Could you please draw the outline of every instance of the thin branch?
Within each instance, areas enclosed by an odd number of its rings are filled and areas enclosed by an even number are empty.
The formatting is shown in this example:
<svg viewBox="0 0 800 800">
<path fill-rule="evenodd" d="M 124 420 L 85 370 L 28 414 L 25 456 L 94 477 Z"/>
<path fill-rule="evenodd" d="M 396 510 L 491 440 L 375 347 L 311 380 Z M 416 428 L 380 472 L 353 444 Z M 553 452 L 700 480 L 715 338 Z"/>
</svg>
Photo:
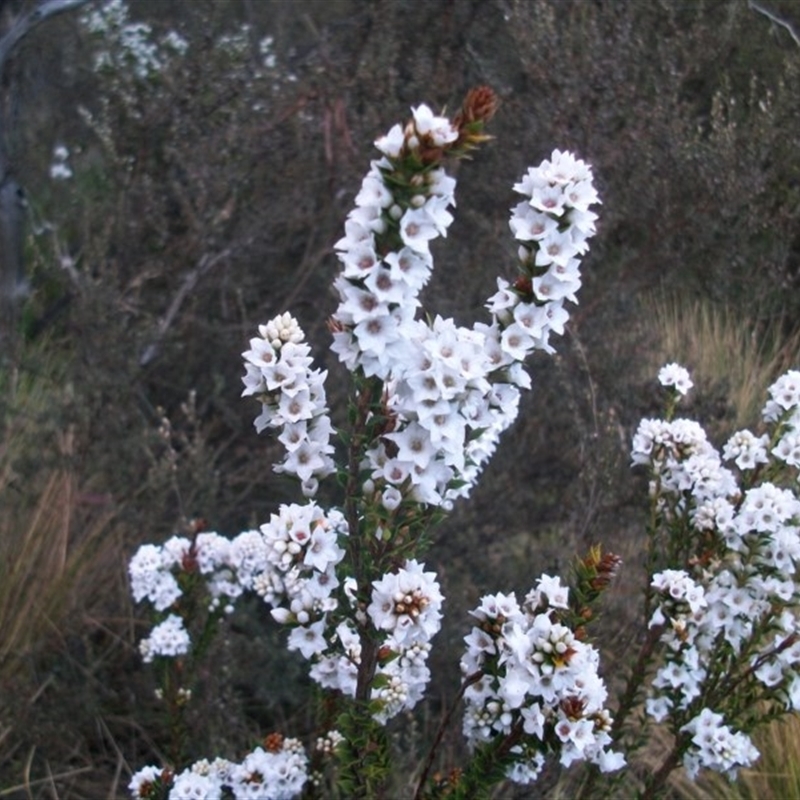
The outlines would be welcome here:
<svg viewBox="0 0 800 800">
<path fill-rule="evenodd" d="M 786 29 L 796 44 L 800 47 L 800 37 L 791 23 L 765 8 L 759 3 L 754 0 L 749 0 L 748 4 L 750 8 L 764 15 L 774 23 Z"/>
<path fill-rule="evenodd" d="M 414 800 L 420 800 L 425 787 L 426 782 L 436 754 L 445 732 L 449 725 L 453 715 L 456 710 L 468 687 L 478 682 L 485 674 L 481 669 L 466 678 L 462 684 L 457 695 L 439 726 L 435 739 L 430 749 L 424 766 L 418 781 L 416 791 L 414 795 Z"/>
<path fill-rule="evenodd" d="M 139 363 L 143 367 L 150 363 L 156 356 L 162 341 L 177 315 L 184 300 L 195 287 L 202 276 L 218 263 L 231 255 L 231 249 L 229 248 L 213 256 L 206 254 L 199 261 L 197 267 L 187 274 L 173 299 L 167 312 L 160 322 L 155 338 L 142 353 Z"/>
</svg>

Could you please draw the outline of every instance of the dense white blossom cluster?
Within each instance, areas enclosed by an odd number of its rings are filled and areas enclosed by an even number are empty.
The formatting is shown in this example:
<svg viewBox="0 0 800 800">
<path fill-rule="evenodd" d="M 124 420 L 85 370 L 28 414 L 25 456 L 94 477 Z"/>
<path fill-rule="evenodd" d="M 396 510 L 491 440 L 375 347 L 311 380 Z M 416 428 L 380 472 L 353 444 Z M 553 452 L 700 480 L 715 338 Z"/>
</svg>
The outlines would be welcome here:
<svg viewBox="0 0 800 800">
<path fill-rule="evenodd" d="M 537 168 L 531 168 L 514 189 L 527 198 L 513 208 L 510 225 L 519 246 L 519 259 L 528 279 L 511 285 L 503 279 L 498 279 L 498 291 L 490 300 L 488 306 L 502 328 L 501 345 L 508 358 L 519 361 L 535 349 L 553 352 L 549 339 L 551 333 L 562 334 L 569 314 L 564 305 L 566 301 L 577 302 L 576 293 L 581 287 L 580 259 L 588 250 L 588 239 L 594 235 L 597 216 L 588 206 L 599 202 L 590 167 L 570 153 L 554 150 L 550 160 L 545 160 Z"/>
<path fill-rule="evenodd" d="M 437 633 L 440 627 L 442 598 L 435 573 L 423 571 L 425 566 L 412 559 L 401 569 L 373 582 L 372 600 L 366 611 L 377 630 L 387 630 L 395 642 L 402 646 L 426 643 Z"/>
<path fill-rule="evenodd" d="M 189 635 L 185 628 L 183 620 L 180 616 L 171 613 L 165 620 L 154 627 L 149 637 L 144 639 L 140 642 L 139 649 L 145 663 L 151 663 L 156 656 L 167 657 L 174 657 L 187 654 L 191 644 Z"/>
<path fill-rule="evenodd" d="M 177 603 L 184 591 L 200 586 L 208 592 L 211 618 L 226 612 L 243 592 L 256 592 L 271 608 L 271 618 L 289 629 L 288 646 L 310 662 L 310 676 L 321 686 L 351 698 L 368 686 L 369 712 L 380 725 L 418 704 L 429 681 L 428 656 L 441 623 L 443 598 L 435 575 L 404 550 L 391 551 L 433 507 L 448 509 L 456 498 L 467 495 L 501 434 L 516 417 L 521 390 L 532 385 L 523 363 L 534 350 L 553 352 L 549 335 L 561 333 L 581 284 L 580 264 L 597 219 L 588 206 L 599 202 L 588 165 L 558 150 L 513 187 L 526 198 L 512 210 L 510 227 L 519 244 L 521 277 L 513 284 L 500 279 L 497 292 L 486 304 L 492 318 L 467 329 L 439 316 L 419 316 L 420 294 L 432 274 L 432 240 L 445 236 L 453 218 L 455 181 L 440 165 L 448 148 L 465 152 L 484 138 L 479 130 L 496 100 L 486 88 L 471 95 L 454 122 L 423 105 L 413 108 L 411 122 L 395 126 L 375 143 L 381 154 L 363 180 L 336 250 L 343 269 L 333 283 L 340 302 L 331 320 L 332 350 L 354 375 L 353 413 L 361 426 L 347 464 L 348 494 L 347 518 L 313 504 L 282 506 L 267 524 L 229 540 L 212 532 L 141 547 L 130 564 L 133 597 L 149 601 L 164 619 L 141 646 L 147 660 L 191 653 L 191 641 Z M 512 747 L 507 775 L 522 784 L 536 779 L 547 754 L 556 751 L 563 765 L 586 759 L 609 772 L 625 762 L 610 749 L 610 723 L 596 650 L 577 638 L 558 616 L 567 609 L 568 590 L 557 578 L 542 577 L 520 607 L 513 595 L 484 597 L 461 669 L 482 675 L 468 687 L 465 733 L 474 747 L 519 729 L 522 738 Z M 307 497 L 314 497 L 321 479 L 335 471 L 323 372 L 312 368 L 310 349 L 296 319 L 285 312 L 261 327 L 245 353 L 244 394 L 261 402 L 256 430 L 274 429 L 287 454 L 275 470 L 297 476 Z M 276 752 L 253 751 L 241 764 L 200 762 L 174 778 L 169 797 L 293 797 L 306 781 L 306 758 L 298 748 Z M 135 775 L 130 787 L 135 798 L 155 775 L 148 768 Z M 352 564 L 344 561 L 345 548 L 363 548 Z"/>
<path fill-rule="evenodd" d="M 174 608 L 183 593 L 180 583 L 199 575 L 210 599 L 210 611 L 231 611 L 233 602 L 245 592 L 254 591 L 273 607 L 272 615 L 280 622 L 292 622 L 303 626 L 336 608 L 337 601 L 330 596 L 339 583 L 334 569 L 344 555 L 338 539 L 347 535 L 347 526 L 340 512 L 333 510 L 326 514 L 314 502 L 303 505 L 283 505 L 260 530 L 244 531 L 231 540 L 212 532 L 199 533 L 193 540 L 175 535 L 162 546 L 142 545 L 131 560 L 129 567 L 132 594 L 137 602 L 148 600 L 159 613 Z M 190 648 L 189 635 L 180 617 L 170 613 L 139 646 L 147 662 L 157 656 L 168 657 L 185 654 Z M 293 633 L 289 649 L 308 650 L 301 633 Z"/>
<path fill-rule="evenodd" d="M 568 591 L 557 579 L 544 574 L 520 606 L 514 594 L 485 595 L 478 608 L 471 612 L 478 622 L 466 638 L 467 650 L 461 662 L 462 673 L 469 683 L 464 695 L 466 706 L 463 728 L 467 740 L 472 747 L 519 729 L 523 733 L 513 753 L 514 760 L 506 775 L 516 782 L 527 783 L 537 779 L 547 754 L 557 752 L 561 764 L 567 766 L 580 759 L 597 764 L 604 771 L 616 770 L 624 765 L 624 757 L 610 750 L 611 717 L 605 707 L 607 690 L 598 673 L 599 653 L 590 645 L 578 640 L 571 629 L 558 622 L 558 610 L 567 607 Z"/>
<path fill-rule="evenodd" d="M 282 623 L 291 622 L 306 625 L 336 608 L 337 601 L 330 596 L 339 584 L 335 569 L 346 553 L 338 541 L 348 533 L 347 524 L 340 512 L 335 509 L 326 513 L 314 503 L 303 505 L 293 504 L 281 507 L 278 514 L 271 515 L 270 522 L 260 527 L 265 568 L 253 577 L 251 588 L 273 607 L 272 617 Z"/>
<path fill-rule="evenodd" d="M 410 710 L 421 700 L 430 676 L 427 661 L 430 650 L 430 641 L 440 628 L 442 596 L 434 573 L 424 571 L 424 565 L 410 559 L 404 566 L 374 582 L 370 603 L 365 612 L 379 633 L 382 656 L 371 693 L 375 719 L 384 723 L 404 710 Z M 348 618 L 331 630 L 323 624 L 294 630 L 292 635 L 305 642 L 304 656 L 314 660 L 309 675 L 323 687 L 340 691 L 347 696 L 355 696 L 359 666 L 361 662 L 362 644 L 357 628 Z M 345 594 L 352 599 L 352 585 L 345 585 Z M 353 616 L 363 622 L 367 619 L 357 612 Z"/>
<path fill-rule="evenodd" d="M 371 601 L 366 611 L 376 629 L 388 633 L 381 646 L 393 656 L 379 667 L 378 688 L 373 690 L 372 699 L 378 701 L 379 710 L 374 716 L 383 723 L 403 710 L 411 710 L 423 696 L 430 674 L 427 664 L 431 640 L 440 629 L 443 597 L 434 572 L 424 572 L 424 565 L 410 559 L 403 567 L 373 582 Z"/>
<path fill-rule="evenodd" d="M 649 464 L 660 510 L 671 524 L 685 527 L 687 536 L 706 543 L 704 558 L 692 569 L 667 569 L 655 574 L 651 583 L 656 603 L 649 626 L 659 629 L 667 654 L 653 681 L 647 711 L 657 722 L 673 716 L 689 720 L 680 729 L 693 735 L 684 762 L 691 775 L 703 766 L 733 775 L 738 767 L 748 765 L 758 756 L 748 737 L 725 726 L 722 710 L 697 705 L 708 699 L 707 677 L 718 653 L 747 654 L 747 670 L 760 696 L 780 699 L 788 709 L 800 710 L 800 642 L 796 635 L 800 605 L 800 588 L 794 579 L 800 558 L 800 502 L 795 491 L 767 481 L 752 483 L 753 470 L 769 463 L 769 454 L 790 467 L 796 466 L 784 455 L 800 421 L 800 373 L 790 371 L 773 384 L 763 416 L 770 432 L 757 436 L 748 431 L 737 432 L 724 446 L 723 457 L 734 461 L 743 475 L 743 489 L 698 425 L 686 420 L 643 420 L 634 439 L 633 462 Z"/>
<path fill-rule="evenodd" d="M 748 767 L 757 760 L 760 754 L 746 734 L 734 733 L 724 722 L 723 716 L 716 713 L 705 707 L 698 715 L 680 729 L 691 734 L 694 747 L 685 757 L 684 762 L 687 772 L 693 780 L 702 766 L 727 775 L 731 780 L 735 778 L 740 767 Z"/>
<path fill-rule="evenodd" d="M 238 763 L 219 758 L 211 762 L 204 760 L 199 761 L 177 775 L 167 778 L 168 800 L 219 800 L 231 796 L 236 800 L 290 800 L 299 796 L 308 780 L 308 758 L 300 741 L 296 739 L 283 738 L 279 746 L 268 750 L 258 747 Z M 133 800 L 148 800 L 150 788 L 158 781 L 163 781 L 162 770 L 148 765 L 134 774 L 128 786 Z"/>
<path fill-rule="evenodd" d="M 482 465 L 494 451 L 499 434 L 516 418 L 520 389 L 531 385 L 521 362 L 537 348 L 550 352 L 549 333 L 562 333 L 568 314 L 563 304 L 580 288 L 579 256 L 586 252 L 596 217 L 587 207 L 598 201 L 589 167 L 568 153 L 554 152 L 551 160 L 530 171 L 515 188 L 529 198 L 514 209 L 510 226 L 520 241 L 521 267 L 529 276 L 530 291 L 519 291 L 500 278 L 500 291 L 487 303 L 494 320 L 465 329 L 437 316 L 430 322 L 415 317 L 420 304 L 418 294 L 430 278 L 433 262 L 429 243 L 439 236 L 445 236 L 452 219 L 455 181 L 440 168 L 416 171 L 409 178 L 404 171 L 404 158 L 426 140 L 441 147 L 458 136 L 445 117 L 435 117 L 427 106 L 419 106 L 406 129 L 398 125 L 376 143 L 385 156 L 373 162 L 346 222 L 344 237 L 335 244 L 344 269 L 334 282 L 341 301 L 334 316 L 334 350 L 349 369 L 384 380 L 394 427 L 367 452 L 364 467 L 371 470 L 371 484 L 379 488 L 388 507 L 396 506 L 404 495 L 418 503 L 448 507 L 454 499 L 468 495 Z"/>
<path fill-rule="evenodd" d="M 671 421 L 655 419 L 642 419 L 633 440 L 632 459 L 634 464 L 649 464 L 661 492 L 673 495 L 677 500 L 677 507 L 684 508 L 684 492 L 689 492 L 699 502 L 736 496 L 739 488 L 732 472 L 723 466 L 719 453 L 709 441 L 703 428 L 693 420 L 677 419 Z M 655 481 L 651 485 L 651 491 L 655 491 Z"/>
<path fill-rule="evenodd" d="M 129 563 L 129 573 L 132 596 L 137 603 L 147 599 L 157 611 L 165 611 L 183 594 L 173 571 L 181 568 L 181 559 L 174 557 L 172 548 L 150 544 L 144 544 L 138 549 Z"/>
<path fill-rule="evenodd" d="M 246 369 L 243 396 L 254 396 L 262 403 L 262 412 L 254 421 L 258 433 L 268 427 L 280 430 L 279 440 L 288 452 L 284 461 L 275 467 L 276 471 L 292 474 L 301 480 L 306 497 L 316 494 L 319 480 L 336 470 L 331 455 L 334 449 L 330 439 L 333 429 L 327 411 L 324 383 L 327 373 L 311 369 L 310 348 L 297 321 L 287 312 L 259 327 L 259 337 L 250 340 L 250 350 L 243 353 Z"/>
<path fill-rule="evenodd" d="M 790 370 L 778 379 L 769 389 L 770 398 L 762 412 L 765 421 L 772 423 L 782 422 L 780 434 L 775 445 L 770 452 L 779 460 L 796 469 L 800 469 L 800 370 Z M 797 479 L 800 480 L 800 472 Z"/>
</svg>

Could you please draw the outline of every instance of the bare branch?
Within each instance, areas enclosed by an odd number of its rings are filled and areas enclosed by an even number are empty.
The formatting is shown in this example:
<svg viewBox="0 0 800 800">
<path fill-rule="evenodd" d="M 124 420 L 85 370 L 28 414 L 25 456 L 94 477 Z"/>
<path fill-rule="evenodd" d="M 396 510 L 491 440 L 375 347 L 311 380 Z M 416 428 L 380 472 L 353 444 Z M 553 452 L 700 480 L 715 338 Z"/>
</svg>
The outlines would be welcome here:
<svg viewBox="0 0 800 800">
<path fill-rule="evenodd" d="M 206 254 L 200 259 L 196 267 L 187 274 L 175 295 L 165 315 L 159 323 L 157 332 L 154 339 L 145 349 L 140 358 L 140 366 L 144 367 L 156 358 L 162 341 L 175 319 L 183 302 L 195 287 L 202 276 L 218 263 L 231 255 L 232 250 L 229 248 L 213 256 Z"/>
<path fill-rule="evenodd" d="M 31 30 L 46 20 L 57 15 L 80 7 L 86 4 L 90 0 L 45 0 L 29 12 L 15 20 L 11 28 L 0 40 L 0 74 L 2 74 L 7 59 L 20 40 L 26 36 Z"/>
<path fill-rule="evenodd" d="M 800 46 L 800 37 L 792 24 L 765 8 L 759 3 L 754 0 L 749 0 L 748 4 L 750 8 L 764 15 L 774 23 L 786 29 L 797 45 Z"/>
</svg>

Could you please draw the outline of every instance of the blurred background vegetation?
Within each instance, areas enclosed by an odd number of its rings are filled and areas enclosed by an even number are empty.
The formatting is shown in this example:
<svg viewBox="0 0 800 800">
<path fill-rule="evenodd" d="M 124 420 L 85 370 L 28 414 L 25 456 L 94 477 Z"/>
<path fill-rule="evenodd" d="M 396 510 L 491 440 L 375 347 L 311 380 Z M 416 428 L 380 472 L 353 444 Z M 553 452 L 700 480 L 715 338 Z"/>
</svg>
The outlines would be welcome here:
<svg viewBox="0 0 800 800">
<path fill-rule="evenodd" d="M 265 521 L 279 503 L 297 499 L 294 486 L 270 470 L 277 446 L 253 431 L 254 404 L 241 400 L 241 354 L 258 323 L 291 308 L 315 346 L 317 363 L 329 369 L 328 393 L 336 415 L 347 375 L 327 352 L 326 320 L 337 304 L 329 286 L 338 266 L 331 250 L 373 152 L 370 143 L 419 103 L 455 109 L 468 88 L 487 82 L 503 100 L 487 147 L 458 169 L 458 210 L 448 239 L 435 247 L 436 268 L 425 307 L 464 324 L 479 316 L 498 275 L 513 275 L 515 250 L 507 224 L 514 180 L 558 146 L 591 162 L 604 204 L 577 308 L 555 358 L 535 360 L 533 391 L 470 500 L 459 505 L 441 529 L 426 563 L 440 572 L 448 613 L 431 662 L 434 678 L 425 708 L 397 726 L 398 756 L 412 770 L 455 691 L 466 610 L 487 592 L 527 589 L 542 571 L 562 571 L 595 541 L 622 555 L 627 563 L 610 602 L 603 642 L 607 679 L 618 679 L 633 637 L 645 495 L 641 478 L 630 475 L 628 446 L 638 419 L 660 411 L 654 371 L 669 359 L 692 368 L 698 388 L 686 411 L 707 421 L 716 439 L 755 421 L 768 382 L 799 359 L 800 315 L 800 48 L 792 32 L 743 0 L 377 0 L 368 4 L 352 0 L 130 0 L 130 22 L 147 22 L 152 43 L 175 31 L 190 45 L 184 54 L 159 44 L 163 65 L 138 75 L 133 61 L 96 70 L 98 55 L 115 50 L 81 21 L 98 3 L 42 24 L 15 49 L 2 85 L 10 158 L 29 201 L 25 256 L 30 287 L 15 340 L 0 351 L 0 797 L 92 798 L 124 796 L 131 771 L 160 760 L 168 737 L 135 645 L 147 627 L 128 598 L 126 564 L 138 544 L 162 541 L 202 517 L 208 529 L 231 534 Z M 299 659 L 285 653 L 264 609 L 254 604 L 238 612 L 218 642 L 193 704 L 191 757 L 236 756 L 271 729 L 307 730 L 309 686 Z M 798 797 L 785 758 L 764 769 L 789 784 L 743 797 Z M 764 0 L 764 8 L 800 31 L 800 14 L 793 0 Z M 782 729 L 767 747 L 797 755 L 798 726 Z M 32 4 L 13 0 L 0 4 L 6 22 Z M 444 750 L 458 762 L 460 734 L 456 730 Z"/>
</svg>

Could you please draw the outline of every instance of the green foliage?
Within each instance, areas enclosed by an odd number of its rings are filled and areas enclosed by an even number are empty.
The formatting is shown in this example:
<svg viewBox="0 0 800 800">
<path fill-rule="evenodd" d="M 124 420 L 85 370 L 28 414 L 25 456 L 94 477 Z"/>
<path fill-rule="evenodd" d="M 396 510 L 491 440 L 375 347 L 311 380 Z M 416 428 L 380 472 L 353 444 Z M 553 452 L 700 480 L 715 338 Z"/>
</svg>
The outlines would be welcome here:
<svg viewBox="0 0 800 800">
<path fill-rule="evenodd" d="M 344 740 L 337 749 L 339 772 L 337 788 L 343 796 L 366 800 L 383 797 L 392 766 L 386 728 L 375 721 L 368 705 L 349 705 L 347 711 L 337 718 L 337 729 L 344 735 Z"/>
</svg>

